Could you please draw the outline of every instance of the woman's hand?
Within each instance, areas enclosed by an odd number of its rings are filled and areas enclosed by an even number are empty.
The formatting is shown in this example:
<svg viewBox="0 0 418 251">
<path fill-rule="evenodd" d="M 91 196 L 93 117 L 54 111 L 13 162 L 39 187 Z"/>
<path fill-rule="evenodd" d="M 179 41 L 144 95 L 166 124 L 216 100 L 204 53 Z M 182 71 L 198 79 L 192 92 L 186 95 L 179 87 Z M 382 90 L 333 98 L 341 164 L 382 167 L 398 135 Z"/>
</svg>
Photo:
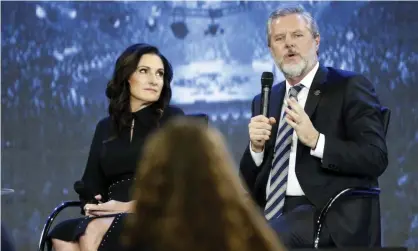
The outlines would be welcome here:
<svg viewBox="0 0 418 251">
<path fill-rule="evenodd" d="M 83 209 L 84 209 L 85 213 L 85 215 L 90 217 L 93 216 L 95 216 L 91 213 L 90 209 L 91 205 L 97 205 L 95 204 L 86 204 Z M 102 196 L 99 194 L 94 197 L 98 202 L 98 203 L 102 203 L 101 200 L 102 200 Z"/>
<path fill-rule="evenodd" d="M 134 201 L 127 202 L 123 202 L 112 200 L 109 201 L 105 203 L 93 204 L 86 204 L 84 208 L 87 216 L 97 216 L 113 214 L 122 213 L 128 213 L 133 212 L 133 209 Z"/>
</svg>

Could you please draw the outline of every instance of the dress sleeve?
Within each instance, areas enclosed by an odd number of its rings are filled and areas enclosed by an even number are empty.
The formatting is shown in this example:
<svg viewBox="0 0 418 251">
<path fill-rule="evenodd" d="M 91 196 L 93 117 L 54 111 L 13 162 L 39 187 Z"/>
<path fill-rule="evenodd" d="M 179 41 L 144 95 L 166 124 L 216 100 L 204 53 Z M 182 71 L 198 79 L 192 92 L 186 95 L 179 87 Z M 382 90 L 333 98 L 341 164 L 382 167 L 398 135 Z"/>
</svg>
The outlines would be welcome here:
<svg viewBox="0 0 418 251">
<path fill-rule="evenodd" d="M 100 194 L 103 200 L 107 195 L 107 183 L 105 175 L 100 165 L 100 157 L 101 153 L 106 130 L 105 120 L 102 120 L 97 124 L 93 138 L 90 148 L 87 162 L 82 178 L 85 188 L 88 189 L 90 195 L 91 194 L 97 195 Z M 85 198 L 80 194 L 80 200 L 82 203 L 82 214 L 84 214 L 84 205 L 92 198 Z"/>
</svg>

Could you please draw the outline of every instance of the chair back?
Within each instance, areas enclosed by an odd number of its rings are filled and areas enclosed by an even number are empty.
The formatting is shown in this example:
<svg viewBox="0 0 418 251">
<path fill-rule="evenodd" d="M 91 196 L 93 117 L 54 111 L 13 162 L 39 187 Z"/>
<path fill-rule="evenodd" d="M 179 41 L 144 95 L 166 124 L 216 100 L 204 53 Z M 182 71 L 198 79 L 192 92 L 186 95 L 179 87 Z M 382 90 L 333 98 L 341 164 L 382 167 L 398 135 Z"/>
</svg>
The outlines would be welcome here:
<svg viewBox="0 0 418 251">
<path fill-rule="evenodd" d="M 380 192 L 380 188 L 359 187 L 351 188 L 347 188 L 341 191 L 330 199 L 327 203 L 322 209 L 316 221 L 316 230 L 314 234 L 314 248 L 318 250 L 320 240 L 320 236 L 325 219 L 329 211 L 335 202 L 339 201 L 340 199 L 350 195 L 373 196 L 379 196 Z M 389 127 L 390 119 L 391 112 L 389 108 L 385 107 L 381 107 L 381 111 L 383 118 L 383 123 L 385 136 L 387 135 L 388 127 Z"/>
</svg>

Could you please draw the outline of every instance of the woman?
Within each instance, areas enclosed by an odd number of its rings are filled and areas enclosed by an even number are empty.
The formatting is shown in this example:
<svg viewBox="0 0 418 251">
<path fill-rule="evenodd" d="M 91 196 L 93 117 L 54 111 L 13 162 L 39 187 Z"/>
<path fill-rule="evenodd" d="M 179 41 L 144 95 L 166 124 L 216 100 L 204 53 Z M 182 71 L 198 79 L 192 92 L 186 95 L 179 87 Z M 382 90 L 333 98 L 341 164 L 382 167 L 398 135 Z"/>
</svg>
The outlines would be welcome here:
<svg viewBox="0 0 418 251">
<path fill-rule="evenodd" d="M 172 121 L 151 137 L 146 144 L 142 158 L 139 163 L 135 181 L 133 198 L 136 202 L 134 213 L 128 217 L 124 238 L 131 250 L 176 251 L 277 251 L 284 250 L 280 243 L 250 199 L 241 185 L 229 153 L 222 137 L 217 131 L 185 117 Z"/>
<path fill-rule="evenodd" d="M 146 44 L 135 44 L 126 49 L 116 61 L 113 76 L 106 89 L 106 94 L 109 99 L 109 117 L 102 120 L 97 124 L 86 167 L 82 179 L 86 188 L 100 204 L 89 203 L 91 198 L 87 198 L 81 194 L 79 199 L 83 202 L 82 211 L 86 216 L 82 218 L 65 221 L 60 224 L 51 232 L 50 236 L 54 249 L 58 251 L 81 250 L 118 250 L 118 238 L 120 234 L 122 218 L 131 211 L 133 203 L 130 199 L 129 189 L 132 184 L 138 158 L 145 140 L 147 136 L 173 116 L 185 114 L 180 109 L 169 106 L 171 95 L 170 83 L 173 76 L 172 67 L 166 58 L 159 52 L 157 48 Z"/>
</svg>

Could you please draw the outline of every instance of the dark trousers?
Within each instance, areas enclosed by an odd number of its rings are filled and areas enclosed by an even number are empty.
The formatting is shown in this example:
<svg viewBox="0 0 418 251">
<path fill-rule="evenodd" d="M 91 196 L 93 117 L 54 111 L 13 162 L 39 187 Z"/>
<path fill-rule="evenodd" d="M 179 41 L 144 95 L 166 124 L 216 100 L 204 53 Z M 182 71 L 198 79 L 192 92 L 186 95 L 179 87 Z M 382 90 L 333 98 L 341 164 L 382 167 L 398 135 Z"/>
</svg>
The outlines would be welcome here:
<svg viewBox="0 0 418 251">
<path fill-rule="evenodd" d="M 296 248 L 312 248 L 313 244 L 315 223 L 316 218 L 319 214 L 312 204 L 308 200 L 305 196 L 286 196 L 282 215 L 275 219 L 270 220 L 269 224 L 276 232 L 284 245 L 289 249 Z M 335 247 L 327 227 L 323 226 L 322 232 L 320 237 L 321 239 L 321 247 Z"/>
</svg>

